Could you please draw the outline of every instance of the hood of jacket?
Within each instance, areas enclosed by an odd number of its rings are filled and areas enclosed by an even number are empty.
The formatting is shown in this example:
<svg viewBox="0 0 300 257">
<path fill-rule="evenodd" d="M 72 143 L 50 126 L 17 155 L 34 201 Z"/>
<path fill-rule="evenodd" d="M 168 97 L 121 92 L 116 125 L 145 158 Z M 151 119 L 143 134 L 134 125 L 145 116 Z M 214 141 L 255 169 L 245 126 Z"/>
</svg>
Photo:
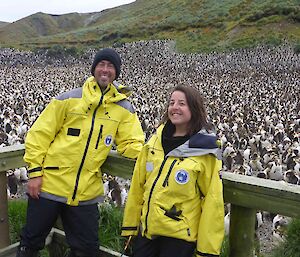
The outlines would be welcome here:
<svg viewBox="0 0 300 257">
<path fill-rule="evenodd" d="M 181 157 L 199 156 L 209 154 L 214 154 L 220 161 L 222 158 L 222 154 L 221 150 L 219 146 L 219 142 L 218 138 L 214 132 L 211 132 L 204 129 L 201 129 L 199 132 L 190 137 L 191 138 L 184 143 L 171 151 L 166 156 Z M 158 128 L 156 133 L 161 144 L 162 132 L 163 128 L 165 125 L 163 124 Z"/>
<path fill-rule="evenodd" d="M 99 100 L 99 96 L 105 95 L 105 102 L 108 103 L 114 102 L 118 102 L 127 98 L 131 93 L 131 88 L 125 86 L 115 81 L 114 82 L 109 84 L 106 90 L 102 93 L 102 92 L 96 80 L 93 76 L 90 76 L 86 81 L 83 86 L 83 97 L 84 99 L 88 99 L 90 103 L 94 104 L 98 104 Z"/>
</svg>

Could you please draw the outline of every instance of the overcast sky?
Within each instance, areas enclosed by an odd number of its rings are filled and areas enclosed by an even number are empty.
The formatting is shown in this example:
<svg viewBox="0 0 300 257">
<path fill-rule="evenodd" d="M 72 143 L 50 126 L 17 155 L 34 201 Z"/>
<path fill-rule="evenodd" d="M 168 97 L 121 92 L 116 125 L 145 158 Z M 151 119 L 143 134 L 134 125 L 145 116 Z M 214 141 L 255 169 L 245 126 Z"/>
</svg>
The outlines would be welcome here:
<svg viewBox="0 0 300 257">
<path fill-rule="evenodd" d="M 40 12 L 51 14 L 64 14 L 74 12 L 82 13 L 93 12 L 98 12 L 109 8 L 118 6 L 134 2 L 134 0 L 0 0 L 0 21 L 11 22 L 15 21 L 35 13 Z"/>
</svg>

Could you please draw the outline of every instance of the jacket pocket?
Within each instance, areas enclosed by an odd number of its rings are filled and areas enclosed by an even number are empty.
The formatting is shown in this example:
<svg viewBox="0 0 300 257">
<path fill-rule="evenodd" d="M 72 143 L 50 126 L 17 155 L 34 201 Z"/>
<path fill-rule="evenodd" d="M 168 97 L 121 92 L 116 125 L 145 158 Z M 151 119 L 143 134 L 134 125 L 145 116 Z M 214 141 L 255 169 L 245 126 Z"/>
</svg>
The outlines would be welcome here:
<svg viewBox="0 0 300 257">
<path fill-rule="evenodd" d="M 173 162 L 172 162 L 168 171 L 167 176 L 166 176 L 162 186 L 164 187 L 168 186 L 168 180 L 174 166 L 177 161 L 178 160 L 173 160 Z"/>
<path fill-rule="evenodd" d="M 99 132 L 96 143 L 95 149 L 98 149 L 99 142 L 102 137 L 103 127 L 102 123 L 99 130 Z"/>
<path fill-rule="evenodd" d="M 59 167 L 53 166 L 48 166 L 43 168 L 46 170 L 59 170 Z"/>
</svg>

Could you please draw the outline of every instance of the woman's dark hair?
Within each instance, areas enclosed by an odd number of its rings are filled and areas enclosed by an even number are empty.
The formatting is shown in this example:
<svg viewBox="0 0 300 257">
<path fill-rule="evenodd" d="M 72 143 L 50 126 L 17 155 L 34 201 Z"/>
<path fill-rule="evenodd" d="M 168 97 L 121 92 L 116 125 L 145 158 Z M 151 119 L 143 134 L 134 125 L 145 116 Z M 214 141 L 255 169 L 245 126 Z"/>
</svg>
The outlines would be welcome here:
<svg viewBox="0 0 300 257">
<path fill-rule="evenodd" d="M 160 124 L 164 124 L 165 123 L 169 120 L 168 115 L 168 109 L 169 103 L 172 93 L 176 91 L 180 91 L 184 93 L 186 97 L 187 101 L 191 114 L 191 118 L 190 122 L 188 126 L 188 133 L 189 135 L 193 135 L 195 134 L 202 129 L 207 129 L 207 130 L 211 129 L 211 125 L 208 122 L 207 118 L 207 114 L 204 103 L 204 99 L 199 91 L 193 88 L 188 86 L 178 85 L 172 91 L 169 98 L 168 103 L 161 120 Z"/>
</svg>

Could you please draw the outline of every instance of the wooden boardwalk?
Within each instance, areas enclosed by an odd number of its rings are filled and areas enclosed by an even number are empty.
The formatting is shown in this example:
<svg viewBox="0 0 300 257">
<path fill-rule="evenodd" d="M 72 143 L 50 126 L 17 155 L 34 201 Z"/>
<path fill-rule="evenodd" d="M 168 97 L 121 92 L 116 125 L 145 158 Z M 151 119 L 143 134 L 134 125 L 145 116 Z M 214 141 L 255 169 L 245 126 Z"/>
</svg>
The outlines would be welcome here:
<svg viewBox="0 0 300 257">
<path fill-rule="evenodd" d="M 223 172 L 222 177 L 225 203 L 231 203 L 231 209 L 229 235 L 229 257 L 254 257 L 254 250 L 255 246 L 254 241 L 255 219 L 257 210 L 266 211 L 292 217 L 300 218 L 300 186 L 286 183 L 231 173 Z M 0 247 L 4 247 L 8 245 L 9 239 L 8 213 L 7 190 L 7 182 L 6 171 L 12 169 L 25 166 L 23 159 L 24 151 L 24 145 L 16 145 L 0 148 L 0 217 L 3 222 L 0 222 Z M 131 177 L 135 161 L 121 157 L 113 150 L 101 168 L 103 172 L 116 176 L 127 178 Z M 57 232 L 55 233 L 49 246 L 49 251 L 50 257 L 59 257 L 64 255 L 59 253 L 58 249 L 63 246 L 64 236 Z M 100 247 L 103 257 L 120 257 L 122 254 Z M 0 257 L 5 257 L 10 256 L 13 252 L 11 249 L 5 248 L 5 252 L 0 248 Z"/>
<path fill-rule="evenodd" d="M 16 243 L 14 244 L 9 246 L 5 248 L 0 249 L 0 257 L 15 257 L 16 255 L 16 250 L 19 244 L 20 243 Z"/>
<path fill-rule="evenodd" d="M 46 244 L 50 250 L 51 252 L 51 246 L 55 244 L 64 245 L 66 246 L 65 238 L 65 234 L 64 231 L 54 228 L 53 228 L 46 240 Z M 4 248 L 0 249 L 0 257 L 15 257 L 16 255 L 16 251 L 19 244 L 20 243 L 16 243 Z M 116 252 L 107 248 L 100 246 L 101 256 L 102 257 L 120 257 L 121 253 Z M 121 256 L 123 257 L 127 257 L 129 256 L 123 255 Z M 56 256 L 54 255 L 50 253 L 50 256 Z"/>
</svg>

